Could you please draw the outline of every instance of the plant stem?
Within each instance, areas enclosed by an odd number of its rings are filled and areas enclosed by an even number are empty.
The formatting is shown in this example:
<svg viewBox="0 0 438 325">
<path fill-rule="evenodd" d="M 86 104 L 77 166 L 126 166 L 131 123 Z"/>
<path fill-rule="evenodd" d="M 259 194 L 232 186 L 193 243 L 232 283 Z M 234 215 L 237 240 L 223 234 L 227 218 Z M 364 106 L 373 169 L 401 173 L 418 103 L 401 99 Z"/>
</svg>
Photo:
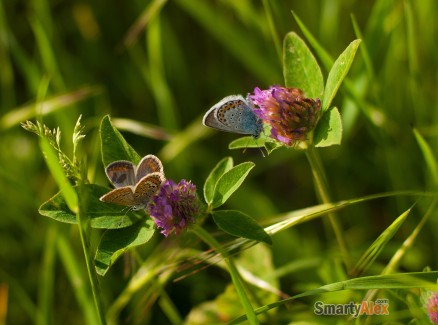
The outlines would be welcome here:
<svg viewBox="0 0 438 325">
<path fill-rule="evenodd" d="M 306 151 L 306 155 L 312 169 L 315 185 L 317 192 L 322 203 L 331 203 L 331 199 L 329 193 L 327 182 L 327 180 L 322 163 L 318 154 L 313 146 L 309 146 Z M 338 243 L 346 268 L 350 270 L 350 259 L 345 240 L 343 234 L 341 225 L 337 217 L 334 213 L 328 213 L 328 217 Z"/>
<path fill-rule="evenodd" d="M 78 226 L 83 250 L 88 273 L 89 278 L 93 295 L 95 305 L 99 318 L 100 324 L 105 325 L 106 323 L 105 315 L 103 307 L 103 303 L 101 299 L 99 282 L 94 267 L 94 262 L 90 247 L 90 242 L 89 235 L 91 231 L 90 221 L 87 215 L 86 210 L 87 212 L 86 205 L 87 199 L 85 191 L 82 191 L 83 184 L 83 180 L 81 179 L 82 184 L 79 185 L 78 206 L 78 212 L 77 216 L 78 220 Z"/>
<path fill-rule="evenodd" d="M 244 285 L 242 281 L 241 277 L 231 257 L 223 250 L 221 245 L 217 242 L 215 238 L 202 228 L 195 224 L 196 225 L 192 225 L 190 229 L 199 237 L 212 248 L 216 249 L 223 256 L 226 263 L 234 285 L 244 308 L 247 316 L 247 318 L 250 324 L 255 325 L 259 324 L 257 317 L 246 293 L 244 289 Z"/>
</svg>

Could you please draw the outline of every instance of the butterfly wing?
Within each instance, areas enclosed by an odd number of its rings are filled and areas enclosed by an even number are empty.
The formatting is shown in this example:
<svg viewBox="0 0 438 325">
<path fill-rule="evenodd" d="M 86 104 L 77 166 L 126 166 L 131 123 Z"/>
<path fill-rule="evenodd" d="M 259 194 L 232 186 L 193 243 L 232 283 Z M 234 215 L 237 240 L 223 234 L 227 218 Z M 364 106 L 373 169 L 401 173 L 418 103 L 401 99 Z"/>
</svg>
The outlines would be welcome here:
<svg viewBox="0 0 438 325">
<path fill-rule="evenodd" d="M 123 160 L 119 160 L 121 161 L 116 161 L 109 164 L 106 168 L 106 174 L 108 178 L 115 187 L 118 188 L 126 186 L 131 186 L 135 185 L 135 167 L 131 162 Z"/>
<path fill-rule="evenodd" d="M 226 125 L 222 124 L 217 118 L 217 107 L 214 106 L 204 115 L 203 120 L 203 125 L 222 131 L 230 132 L 234 132 L 234 130 Z"/>
<path fill-rule="evenodd" d="M 236 99 L 227 103 L 220 108 L 217 112 L 217 116 L 220 122 L 229 126 L 234 129 L 235 133 L 247 134 L 251 135 L 255 138 L 258 138 L 261 132 L 262 128 L 262 124 L 261 120 L 257 116 L 249 105 L 248 102 L 242 99 Z"/>
<path fill-rule="evenodd" d="M 255 114 L 246 100 L 240 95 L 232 95 L 224 98 L 210 109 L 204 116 L 203 121 L 204 125 L 224 131 L 235 133 L 252 135 L 253 137 L 258 138 L 262 129 L 262 122 Z"/>
<path fill-rule="evenodd" d="M 232 95 L 224 98 L 212 107 L 207 111 L 203 118 L 203 125 L 214 128 L 222 131 L 231 132 L 235 133 L 235 129 L 224 123 L 223 122 L 223 118 L 221 121 L 218 117 L 218 111 L 223 107 L 229 103 L 235 100 L 240 100 L 244 101 L 243 97 L 239 95 Z"/>
<path fill-rule="evenodd" d="M 163 174 L 163 166 L 160 160 L 156 156 L 152 155 L 148 155 L 144 157 L 143 157 L 136 169 L 136 183 L 138 182 L 144 177 L 151 173 L 158 172 Z"/>
<path fill-rule="evenodd" d="M 135 205 L 135 200 L 133 191 L 133 187 L 129 186 L 127 186 L 123 187 L 117 188 L 107 193 L 100 198 L 100 201 L 117 204 L 125 206 L 130 206 L 128 207 Z"/>
<path fill-rule="evenodd" d="M 146 207 L 150 200 L 158 191 L 165 179 L 163 174 L 159 172 L 154 172 L 144 177 L 139 181 L 135 187 L 133 195 L 134 195 L 135 206 L 133 208 L 136 210 L 141 209 Z"/>
</svg>

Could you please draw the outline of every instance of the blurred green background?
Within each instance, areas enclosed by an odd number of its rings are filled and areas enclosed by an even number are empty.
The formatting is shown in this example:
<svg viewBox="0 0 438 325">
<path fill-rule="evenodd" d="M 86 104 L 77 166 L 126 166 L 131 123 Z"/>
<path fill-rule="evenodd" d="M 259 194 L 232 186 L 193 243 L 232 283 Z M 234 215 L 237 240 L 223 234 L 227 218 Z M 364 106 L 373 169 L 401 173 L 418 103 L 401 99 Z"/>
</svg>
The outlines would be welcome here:
<svg viewBox="0 0 438 325">
<path fill-rule="evenodd" d="M 328 1 L 172 0 L 115 2 L 97 1 L 4 0 L 0 2 L 0 213 L 0 303 L 8 296 L 7 324 L 42 323 L 35 315 L 44 308 L 51 310 L 51 323 L 77 324 L 82 322 L 68 269 L 60 248 L 54 249 L 58 230 L 69 235 L 72 250 L 81 264 L 75 266 L 85 274 L 79 237 L 73 226 L 59 224 L 38 214 L 38 206 L 57 192 L 57 187 L 49 173 L 39 149 L 37 137 L 23 130 L 18 123 L 34 118 L 41 108 L 35 106 L 42 79 L 49 78 L 50 84 L 45 99 L 43 122 L 51 128 L 60 127 L 63 134 L 62 145 L 67 154 L 72 150 L 71 133 L 80 113 L 87 134 L 81 149 L 88 163 L 90 182 L 108 185 L 100 157 L 98 126 L 102 117 L 109 113 L 130 144 L 142 155 L 153 153 L 162 158 L 167 178 L 193 180 L 202 196 L 202 185 L 209 172 L 222 157 L 231 155 L 237 163 L 250 160 L 257 164 L 242 188 L 227 202 L 227 207 L 241 210 L 268 226 L 270 216 L 317 204 L 310 168 L 302 152 L 282 149 L 265 158 L 255 149 L 230 151 L 227 144 L 238 136 L 202 127 L 201 119 L 206 110 L 226 95 L 251 93 L 255 87 L 265 88 L 273 84 L 282 84 L 281 43 L 286 32 L 295 31 L 302 35 L 291 13 L 295 12 L 332 57 L 336 58 L 352 40 L 362 37 L 363 41 L 347 80 L 356 91 L 356 97 L 347 96 L 341 89 L 334 103 L 341 111 L 344 127 L 343 145 L 320 150 L 335 201 L 387 191 L 436 189 L 436 181 L 428 169 L 411 129 L 417 128 L 437 156 L 438 114 L 438 29 L 436 21 L 438 2 L 434 0 L 414 1 L 385 0 L 375 1 L 339 0 Z M 337 256 L 335 243 L 319 220 L 306 223 L 274 237 L 273 262 L 276 268 L 290 262 L 318 258 L 320 268 L 306 267 L 281 279 L 281 289 L 290 294 L 325 283 L 330 277 L 321 275 L 323 262 Z M 339 212 L 352 255 L 357 258 L 391 222 L 415 201 L 409 197 L 372 201 Z M 183 317 L 196 305 L 219 294 L 228 280 L 225 275 L 211 269 L 171 286 L 169 295 Z M 434 213 L 417 242 L 403 260 L 403 271 L 420 271 L 427 266 L 437 268 L 437 219 Z M 428 206 L 420 204 L 380 258 L 383 266 L 416 225 Z M 126 282 L 121 261 L 102 282 L 108 303 L 112 301 Z M 149 319 L 128 320 L 122 323 L 148 323 Z M 357 22 L 357 32 L 353 29 L 352 18 Z"/>
</svg>

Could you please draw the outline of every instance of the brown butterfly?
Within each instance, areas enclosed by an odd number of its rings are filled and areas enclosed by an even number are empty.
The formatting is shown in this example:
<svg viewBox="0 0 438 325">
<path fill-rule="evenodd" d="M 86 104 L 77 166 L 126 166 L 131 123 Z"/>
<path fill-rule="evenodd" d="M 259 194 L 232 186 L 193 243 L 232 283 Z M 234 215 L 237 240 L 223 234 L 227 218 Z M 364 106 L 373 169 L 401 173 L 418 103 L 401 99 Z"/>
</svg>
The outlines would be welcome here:
<svg viewBox="0 0 438 325">
<path fill-rule="evenodd" d="M 129 207 L 133 210 L 145 209 L 150 200 L 158 191 L 162 184 L 165 180 L 162 163 L 155 155 L 148 155 L 144 157 L 136 167 L 132 162 L 122 160 L 113 162 L 106 167 L 106 173 L 109 179 L 116 188 L 100 198 L 101 201 L 111 203 L 117 204 Z"/>
</svg>

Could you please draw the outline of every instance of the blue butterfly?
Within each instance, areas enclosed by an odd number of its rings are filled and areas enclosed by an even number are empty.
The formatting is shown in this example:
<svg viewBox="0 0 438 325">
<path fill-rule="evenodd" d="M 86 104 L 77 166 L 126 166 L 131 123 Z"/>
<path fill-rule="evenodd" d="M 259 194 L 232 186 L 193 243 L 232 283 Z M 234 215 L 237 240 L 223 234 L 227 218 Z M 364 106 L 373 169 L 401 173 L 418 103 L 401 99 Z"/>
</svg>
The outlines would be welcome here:
<svg viewBox="0 0 438 325">
<path fill-rule="evenodd" d="M 203 125 L 223 131 L 235 133 L 252 135 L 256 140 L 259 136 L 263 129 L 262 120 L 256 115 L 251 107 L 251 104 L 240 95 L 232 95 L 224 98 L 207 111 L 203 118 Z"/>
</svg>

